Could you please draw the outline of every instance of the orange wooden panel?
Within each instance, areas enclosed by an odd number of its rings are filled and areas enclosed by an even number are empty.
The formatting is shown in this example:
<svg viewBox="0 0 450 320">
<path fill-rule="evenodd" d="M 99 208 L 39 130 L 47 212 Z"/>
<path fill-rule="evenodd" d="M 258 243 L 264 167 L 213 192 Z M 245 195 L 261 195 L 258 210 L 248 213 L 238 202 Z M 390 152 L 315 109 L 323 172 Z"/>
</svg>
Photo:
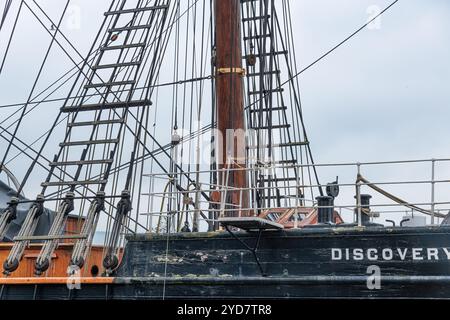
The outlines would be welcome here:
<svg viewBox="0 0 450 320">
<path fill-rule="evenodd" d="M 73 283 L 74 279 L 69 278 L 65 277 L 43 278 L 33 278 L 30 277 L 26 278 L 0 278 L 0 285 L 18 285 L 41 284 L 62 284 Z M 111 284 L 114 282 L 114 278 L 106 277 L 87 277 L 85 278 L 81 277 L 75 281 L 80 284 Z"/>
<path fill-rule="evenodd" d="M 55 252 L 52 257 L 52 262 L 51 266 L 44 276 L 47 277 L 67 277 L 67 269 L 70 263 L 73 248 L 73 244 L 67 243 L 62 243 Z M 42 248 L 42 244 L 32 244 L 26 250 L 18 270 L 8 277 L 12 278 L 21 278 L 34 277 L 34 265 L 39 254 Z M 102 265 L 103 247 L 97 246 L 93 246 L 86 265 L 81 271 L 81 276 L 86 277 L 90 277 L 100 275 L 102 271 Z M 12 247 L 12 244 L 0 243 L 0 264 L 2 264 L 7 258 Z"/>
</svg>

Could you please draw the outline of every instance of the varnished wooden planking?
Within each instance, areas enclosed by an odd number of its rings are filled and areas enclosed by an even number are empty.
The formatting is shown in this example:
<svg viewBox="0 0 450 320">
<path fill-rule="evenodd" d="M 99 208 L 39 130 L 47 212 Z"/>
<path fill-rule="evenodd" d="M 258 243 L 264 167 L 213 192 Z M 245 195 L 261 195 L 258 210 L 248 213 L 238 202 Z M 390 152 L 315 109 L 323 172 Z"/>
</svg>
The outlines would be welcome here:
<svg viewBox="0 0 450 320">
<path fill-rule="evenodd" d="M 63 277 L 67 276 L 67 269 L 70 263 L 73 248 L 73 244 L 64 243 L 59 245 L 58 249 L 55 252 L 52 257 L 52 263 L 46 275 L 48 277 Z M 35 265 L 36 260 L 42 248 L 42 244 L 32 244 L 27 249 L 19 267 L 13 274 L 8 277 L 13 278 L 21 278 L 34 277 Z M 86 265 L 81 271 L 81 276 L 92 276 L 91 269 L 97 267 L 100 275 L 102 268 L 102 261 L 103 247 L 95 246 L 92 249 Z M 0 261 L 2 262 L 6 260 L 12 247 L 12 244 L 4 243 L 0 243 Z M 2 274 L 0 277 L 4 277 Z"/>
<path fill-rule="evenodd" d="M 58 247 L 58 248 L 52 256 L 52 263 L 46 275 L 48 277 L 63 277 L 67 276 L 67 269 L 70 263 L 74 243 L 74 239 L 64 239 Z M 31 244 L 25 252 L 19 267 L 9 278 L 23 278 L 34 277 L 35 267 L 35 263 L 42 248 L 42 244 Z M 102 271 L 102 263 L 103 247 L 98 246 L 94 246 L 91 250 L 86 266 L 81 271 L 81 276 L 93 276 L 93 271 L 98 270 L 98 276 Z M 85 218 L 74 216 L 69 216 L 67 222 L 65 230 L 65 235 L 76 235 L 80 234 L 80 228 Z M 0 243 L 0 263 L 6 260 L 12 247 L 12 243 Z"/>
</svg>

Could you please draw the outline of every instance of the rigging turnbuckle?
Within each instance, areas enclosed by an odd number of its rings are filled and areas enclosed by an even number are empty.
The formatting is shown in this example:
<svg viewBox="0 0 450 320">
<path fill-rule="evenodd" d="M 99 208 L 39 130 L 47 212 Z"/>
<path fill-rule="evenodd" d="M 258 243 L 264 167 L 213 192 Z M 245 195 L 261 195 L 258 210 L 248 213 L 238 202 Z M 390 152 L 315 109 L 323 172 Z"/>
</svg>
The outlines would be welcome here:
<svg viewBox="0 0 450 320">
<path fill-rule="evenodd" d="M 61 204 L 49 232 L 49 236 L 60 236 L 63 234 L 67 219 L 69 213 L 74 210 L 74 203 L 75 193 L 69 192 L 64 199 Z M 42 248 L 40 253 L 35 264 L 35 274 L 39 276 L 40 275 L 47 271 L 50 266 L 51 261 L 51 257 L 54 252 L 58 246 L 60 239 L 50 239 L 52 240 L 47 240 Z"/>
<path fill-rule="evenodd" d="M 19 198 L 13 197 L 9 203 L 8 204 L 8 208 L 4 211 L 2 216 L 0 218 L 0 242 L 4 238 L 6 233 L 8 230 L 10 223 L 16 219 L 17 217 L 17 207 L 19 203 Z"/>
<path fill-rule="evenodd" d="M 91 204 L 85 221 L 82 227 L 81 233 L 88 236 L 84 239 L 78 240 L 74 247 L 71 259 L 71 266 L 77 267 L 81 269 L 84 265 L 89 251 L 89 247 L 92 243 L 93 237 L 95 233 L 99 217 L 99 213 L 104 210 L 105 206 L 105 192 L 99 192 L 95 200 Z"/>
<path fill-rule="evenodd" d="M 128 213 L 132 210 L 131 195 L 129 191 L 126 190 L 122 192 L 122 197 L 117 206 L 117 212 L 112 228 L 109 240 L 108 241 L 108 246 L 106 251 L 106 255 L 103 261 L 103 265 L 108 275 L 113 273 L 114 270 L 118 267 L 119 263 L 119 259 L 117 255 L 117 251 L 118 249 L 120 236 L 123 228 L 125 224 L 125 220 L 128 215 Z"/>
<path fill-rule="evenodd" d="M 33 235 L 36 229 L 38 223 L 39 217 L 43 214 L 44 210 L 44 196 L 39 194 L 36 200 L 29 210 L 27 215 L 18 234 L 19 238 L 27 237 Z M 15 242 L 8 257 L 4 262 L 3 266 L 5 275 L 9 275 L 13 272 L 19 267 L 20 261 L 26 248 L 28 241 L 22 241 L 20 240 Z"/>
</svg>

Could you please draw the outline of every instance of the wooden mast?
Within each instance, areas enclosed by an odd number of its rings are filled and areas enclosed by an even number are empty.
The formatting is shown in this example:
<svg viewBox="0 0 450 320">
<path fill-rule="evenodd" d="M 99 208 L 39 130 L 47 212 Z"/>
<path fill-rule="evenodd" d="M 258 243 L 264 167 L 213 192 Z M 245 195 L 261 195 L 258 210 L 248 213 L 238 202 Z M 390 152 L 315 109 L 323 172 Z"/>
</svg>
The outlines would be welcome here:
<svg viewBox="0 0 450 320">
<path fill-rule="evenodd" d="M 245 121 L 244 115 L 243 80 L 246 71 L 242 68 L 242 56 L 240 22 L 240 0 L 215 0 L 216 49 L 216 105 L 217 109 L 218 147 L 217 161 L 219 161 L 219 168 L 241 169 L 246 167 Z M 241 189 L 248 188 L 247 172 L 229 170 L 227 180 L 220 174 L 220 185 Z M 226 202 L 233 205 L 227 208 L 238 206 L 249 209 L 249 192 L 229 191 Z M 227 216 L 248 216 L 248 211 L 234 211 L 227 214 Z"/>
</svg>

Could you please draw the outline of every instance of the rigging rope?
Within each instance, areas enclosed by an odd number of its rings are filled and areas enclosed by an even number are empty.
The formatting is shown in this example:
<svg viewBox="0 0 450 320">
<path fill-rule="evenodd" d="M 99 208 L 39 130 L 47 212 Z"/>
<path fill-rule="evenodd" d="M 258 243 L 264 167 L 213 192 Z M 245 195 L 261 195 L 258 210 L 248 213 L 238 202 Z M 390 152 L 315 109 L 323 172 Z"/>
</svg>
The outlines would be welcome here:
<svg viewBox="0 0 450 320">
<path fill-rule="evenodd" d="M 339 48 L 345 44 L 354 37 L 379 18 L 401 0 L 395 0 L 388 6 L 362 26 L 342 41 L 322 55 L 314 61 L 305 67 L 286 81 L 281 84 L 277 89 L 280 89 L 294 79 L 299 77 L 302 74 L 311 68 L 324 59 Z M 249 107 L 257 103 L 262 99 L 268 96 L 266 93 L 264 96 L 256 101 L 251 105 L 247 107 Z"/>
<path fill-rule="evenodd" d="M 393 201 L 408 208 L 422 213 L 431 216 L 433 216 L 441 218 L 444 218 L 448 215 L 437 213 L 439 212 L 432 212 L 421 208 L 417 206 L 413 205 L 406 201 L 388 192 L 372 183 L 359 174 L 356 183 L 360 183 L 361 182 L 363 183 L 377 192 L 383 195 Z"/>
<path fill-rule="evenodd" d="M 5 53 L 3 57 L 2 62 L 0 66 L 0 76 L 2 72 L 6 61 L 12 41 L 17 25 L 21 12 L 24 1 L 22 0 L 19 7 L 13 26 L 8 42 Z"/>
<path fill-rule="evenodd" d="M 59 123 L 60 118 L 62 114 L 62 111 L 60 111 L 52 126 L 47 135 L 44 142 L 41 147 L 37 156 L 33 162 L 30 166 L 22 182 L 22 188 L 24 187 L 33 170 L 45 147 L 53 131 Z M 71 94 L 75 87 L 75 86 L 83 72 L 82 71 L 86 66 L 89 62 L 88 60 L 92 53 L 94 49 L 95 44 L 100 37 L 102 29 L 106 23 L 107 19 L 105 16 L 101 27 L 95 38 L 94 42 L 91 47 L 88 55 L 86 59 L 84 59 L 81 67 L 77 66 L 80 71 L 72 87 Z M 70 93 L 64 104 L 65 106 L 70 99 Z M 53 39 L 55 39 L 57 33 L 59 28 L 57 28 L 54 35 Z M 51 174 L 52 174 L 55 167 L 50 170 Z M 60 43 L 56 41 L 58 44 Z M 69 56 L 71 59 L 70 55 Z"/>
<path fill-rule="evenodd" d="M 134 90 L 139 91 L 150 88 L 155 88 L 171 86 L 203 81 L 215 78 L 211 75 L 207 76 L 190 79 L 181 80 L 174 82 L 169 82 L 163 83 L 147 86 L 138 87 Z M 30 102 L 30 104 L 38 104 L 56 102 L 64 101 L 68 98 L 55 98 L 53 99 L 45 99 L 37 101 Z M 5 108 L 10 108 L 24 106 L 25 102 L 23 103 L 17 103 L 4 105 L 0 105 L 0 109 Z M 84 97 L 97 97 L 101 94 L 88 94 Z M 74 96 L 69 99 L 78 99 L 84 96 Z M 118 93 L 128 91 L 128 90 L 117 90 Z M 1 124 L 4 122 L 0 123 Z"/>
<path fill-rule="evenodd" d="M 45 66 L 56 38 L 57 32 L 55 32 L 52 37 L 52 39 L 48 47 L 47 51 L 41 64 L 40 68 L 33 85 L 28 98 L 27 103 L 24 107 L 22 113 L 13 133 L 11 140 L 7 147 L 0 166 L 0 172 L 6 160 L 13 143 L 15 139 L 23 119 L 23 117 L 27 110 L 30 101 L 34 93 L 34 91 L 38 83 L 43 72 L 44 66 Z M 67 0 L 67 1 L 57 27 L 59 29 L 64 18 L 69 5 L 71 0 Z M 18 190 L 19 195 L 22 190 Z"/>
<path fill-rule="evenodd" d="M 0 22 L 0 33 L 2 29 L 6 20 L 7 16 L 11 6 L 12 2 L 12 0 L 7 0 L 5 3 L 5 5 L 2 16 Z"/>
</svg>

